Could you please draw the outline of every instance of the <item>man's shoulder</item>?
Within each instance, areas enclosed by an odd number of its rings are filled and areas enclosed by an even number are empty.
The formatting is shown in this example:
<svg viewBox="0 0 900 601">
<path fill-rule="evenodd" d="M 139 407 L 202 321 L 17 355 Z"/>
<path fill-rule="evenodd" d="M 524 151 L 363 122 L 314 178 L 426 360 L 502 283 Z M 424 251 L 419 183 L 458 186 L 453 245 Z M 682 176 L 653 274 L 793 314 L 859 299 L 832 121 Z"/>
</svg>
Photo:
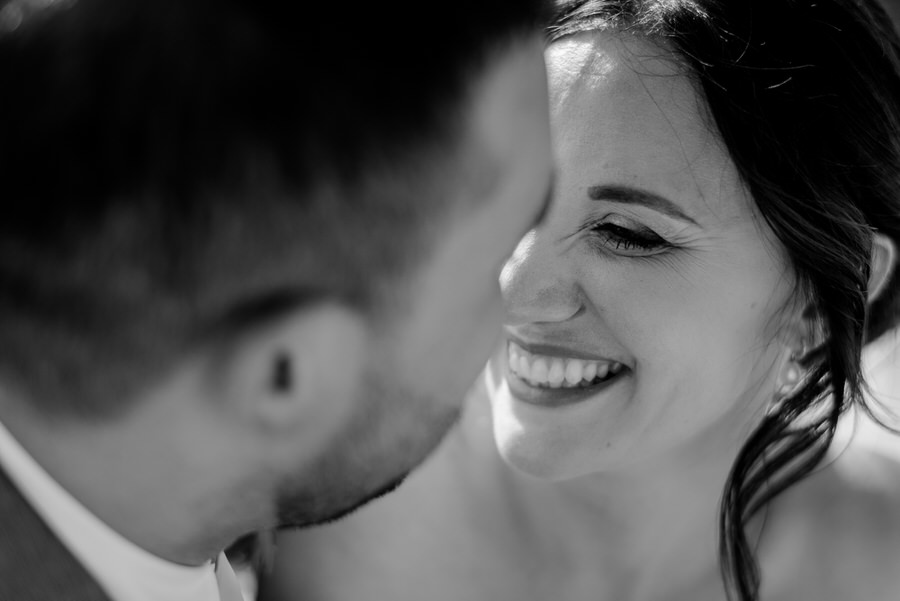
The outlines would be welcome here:
<svg viewBox="0 0 900 601">
<path fill-rule="evenodd" d="M 108 597 L 52 532 L 19 492 L 4 472 L 0 469 L 0 601 L 42 601 L 54 599 L 65 599 L 75 601 L 109 601 Z"/>
</svg>

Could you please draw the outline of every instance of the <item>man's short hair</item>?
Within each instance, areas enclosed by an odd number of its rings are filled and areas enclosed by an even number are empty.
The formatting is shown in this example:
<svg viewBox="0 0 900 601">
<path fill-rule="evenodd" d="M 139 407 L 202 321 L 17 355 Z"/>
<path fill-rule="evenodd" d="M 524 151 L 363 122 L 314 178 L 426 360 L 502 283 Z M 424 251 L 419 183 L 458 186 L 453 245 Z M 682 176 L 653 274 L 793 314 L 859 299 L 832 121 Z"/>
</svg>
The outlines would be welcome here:
<svg viewBox="0 0 900 601">
<path fill-rule="evenodd" d="M 128 395 L 211 334 L 324 295 L 365 306 L 376 287 L 405 269 L 426 216 L 441 216 L 453 174 L 452 148 L 458 144 L 470 90 L 492 55 L 518 36 L 540 31 L 544 6 L 539 0 L 458 0 L 435 4 L 419 2 L 314 2 L 259 0 L 0 0 L 0 379 L 48 410 L 103 415 L 123 406 Z"/>
</svg>

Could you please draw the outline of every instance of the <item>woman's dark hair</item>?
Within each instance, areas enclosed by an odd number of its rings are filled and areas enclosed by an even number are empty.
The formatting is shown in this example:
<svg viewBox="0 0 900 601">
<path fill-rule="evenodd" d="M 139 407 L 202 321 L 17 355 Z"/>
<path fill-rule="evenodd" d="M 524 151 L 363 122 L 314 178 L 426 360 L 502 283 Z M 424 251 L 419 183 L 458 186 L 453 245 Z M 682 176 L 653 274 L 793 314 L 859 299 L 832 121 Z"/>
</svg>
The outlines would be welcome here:
<svg viewBox="0 0 900 601">
<path fill-rule="evenodd" d="M 746 531 L 747 521 L 777 495 L 810 473 L 823 459 L 833 439 L 839 417 L 854 404 L 873 417 L 875 409 L 867 404 L 861 370 L 862 346 L 891 328 L 900 314 L 900 283 L 896 267 L 884 292 L 867 307 L 867 291 L 873 235 L 876 230 L 900 245 L 900 41 L 886 12 L 872 0 L 562 0 L 550 29 L 550 41 L 582 31 L 609 31 L 646 37 L 684 62 L 707 103 L 709 115 L 760 212 L 784 248 L 797 277 L 797 297 L 811 308 L 822 338 L 801 360 L 808 373 L 802 387 L 776 402 L 740 450 L 725 487 L 720 509 L 720 564 L 729 599 L 757 600 L 760 582 L 759 566 Z"/>
</svg>

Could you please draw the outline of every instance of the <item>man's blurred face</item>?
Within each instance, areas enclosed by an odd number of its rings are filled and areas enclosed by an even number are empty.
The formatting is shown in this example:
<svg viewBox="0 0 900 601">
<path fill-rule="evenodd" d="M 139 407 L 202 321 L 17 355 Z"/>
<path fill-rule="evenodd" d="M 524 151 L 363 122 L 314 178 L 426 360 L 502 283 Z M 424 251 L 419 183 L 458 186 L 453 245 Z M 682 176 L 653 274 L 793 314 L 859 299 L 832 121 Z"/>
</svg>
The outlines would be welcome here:
<svg viewBox="0 0 900 601">
<path fill-rule="evenodd" d="M 432 252 L 422 261 L 402 292 L 407 300 L 388 312 L 381 324 L 373 324 L 375 344 L 370 348 L 365 375 L 355 407 L 342 436 L 336 437 L 309 470 L 305 470 L 283 492 L 279 514 L 284 525 L 307 525 L 337 518 L 398 484 L 439 442 L 458 417 L 466 391 L 492 351 L 499 333 L 503 310 L 498 281 L 500 269 L 522 236 L 534 226 L 544 212 L 551 183 L 552 167 L 543 43 L 537 35 L 498 54 L 475 89 L 470 108 L 471 133 L 458 152 L 484 157 L 492 184 L 488 190 L 460 182 L 454 207 L 438 218 L 443 223 L 432 242 Z"/>
</svg>

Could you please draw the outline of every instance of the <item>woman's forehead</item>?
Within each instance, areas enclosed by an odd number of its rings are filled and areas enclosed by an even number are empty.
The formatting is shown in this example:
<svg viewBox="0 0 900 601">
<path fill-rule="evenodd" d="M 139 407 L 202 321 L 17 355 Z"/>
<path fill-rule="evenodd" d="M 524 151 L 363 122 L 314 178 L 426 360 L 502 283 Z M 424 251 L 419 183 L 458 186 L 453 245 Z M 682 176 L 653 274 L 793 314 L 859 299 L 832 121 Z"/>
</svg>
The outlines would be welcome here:
<svg viewBox="0 0 900 601">
<path fill-rule="evenodd" d="M 696 87 L 684 66 L 675 59 L 673 54 L 657 44 L 640 38 L 601 32 L 589 32 L 566 37 L 552 44 L 547 51 L 547 59 L 554 133 L 560 165 L 579 187 L 617 179 L 621 183 L 636 183 L 667 196 L 701 219 L 706 212 L 717 221 L 748 215 L 749 203 L 737 172 L 709 117 Z"/>
<path fill-rule="evenodd" d="M 571 88 L 589 90 L 627 85 L 639 74 L 651 78 L 669 78 L 687 74 L 688 70 L 675 53 L 660 43 L 638 36 L 599 31 L 588 31 L 564 37 L 547 47 L 546 55 L 551 84 L 557 91 Z"/>
</svg>

